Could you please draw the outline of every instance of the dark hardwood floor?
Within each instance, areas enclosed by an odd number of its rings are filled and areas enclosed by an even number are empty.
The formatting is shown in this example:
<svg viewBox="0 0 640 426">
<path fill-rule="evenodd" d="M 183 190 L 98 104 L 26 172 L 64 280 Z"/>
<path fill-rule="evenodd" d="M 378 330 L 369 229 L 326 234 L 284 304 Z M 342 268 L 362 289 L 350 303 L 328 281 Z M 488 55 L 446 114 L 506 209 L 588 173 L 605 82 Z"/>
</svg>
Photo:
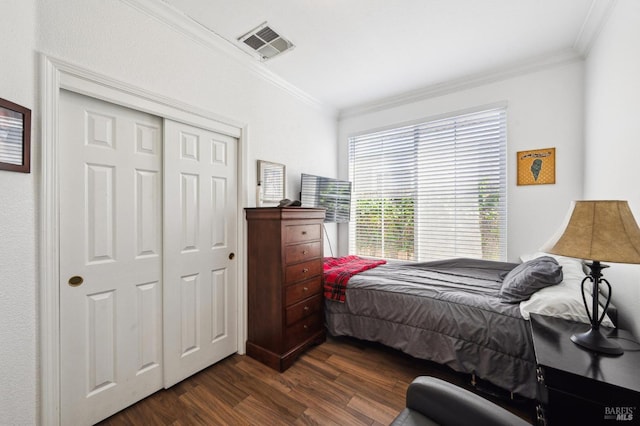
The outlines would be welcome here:
<svg viewBox="0 0 640 426">
<path fill-rule="evenodd" d="M 418 360 L 383 346 L 347 338 L 330 338 L 326 342 L 307 351 L 285 373 L 279 373 L 246 356 L 234 355 L 166 390 L 162 390 L 100 423 L 104 426 L 129 425 L 382 425 L 388 425 L 405 406 L 405 394 L 409 383 L 418 375 L 433 375 L 475 391 L 470 384 L 470 377 L 430 362 Z M 479 393 L 533 423 L 534 405 L 532 400 L 501 398 Z"/>
</svg>

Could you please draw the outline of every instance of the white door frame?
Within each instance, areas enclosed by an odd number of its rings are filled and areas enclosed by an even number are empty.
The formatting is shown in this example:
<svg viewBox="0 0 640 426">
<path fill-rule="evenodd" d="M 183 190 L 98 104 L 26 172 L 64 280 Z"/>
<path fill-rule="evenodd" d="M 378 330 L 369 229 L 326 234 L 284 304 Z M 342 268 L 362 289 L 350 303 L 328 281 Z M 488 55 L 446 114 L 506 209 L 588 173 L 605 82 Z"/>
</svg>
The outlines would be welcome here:
<svg viewBox="0 0 640 426">
<path fill-rule="evenodd" d="M 40 236 L 39 341 L 39 360 L 40 425 L 60 425 L 60 381 L 59 266 L 59 176 L 58 147 L 60 143 L 58 126 L 60 90 L 64 89 L 140 111 L 214 131 L 238 138 L 237 173 L 238 202 L 237 208 L 240 215 L 248 196 L 246 189 L 245 174 L 247 158 L 247 125 L 179 101 L 154 94 L 55 58 L 41 54 L 40 62 L 41 76 L 41 140 Z M 237 264 L 238 290 L 238 352 L 244 354 L 246 305 L 246 258 L 243 254 Z M 243 220 L 238 221 L 237 254 L 245 253 Z"/>
</svg>

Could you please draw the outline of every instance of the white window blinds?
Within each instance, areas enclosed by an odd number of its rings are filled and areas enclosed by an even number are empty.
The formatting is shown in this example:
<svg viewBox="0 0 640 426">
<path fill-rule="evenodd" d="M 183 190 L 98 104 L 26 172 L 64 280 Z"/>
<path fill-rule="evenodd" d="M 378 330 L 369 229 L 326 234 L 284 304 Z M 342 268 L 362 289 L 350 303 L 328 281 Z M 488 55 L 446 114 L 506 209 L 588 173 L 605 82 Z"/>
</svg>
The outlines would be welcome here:
<svg viewBox="0 0 640 426">
<path fill-rule="evenodd" d="M 420 123 L 349 138 L 349 177 L 353 184 L 352 203 L 352 222 L 350 228 L 350 254 L 419 261 L 455 257 L 468 257 L 495 260 L 506 260 L 506 108 L 496 108 L 488 110 Z"/>
<path fill-rule="evenodd" d="M 16 165 L 22 165 L 23 161 L 23 145 L 22 147 L 23 139 L 22 118 L 21 114 L 6 110 L 6 115 L 0 110 L 0 162 Z"/>
</svg>

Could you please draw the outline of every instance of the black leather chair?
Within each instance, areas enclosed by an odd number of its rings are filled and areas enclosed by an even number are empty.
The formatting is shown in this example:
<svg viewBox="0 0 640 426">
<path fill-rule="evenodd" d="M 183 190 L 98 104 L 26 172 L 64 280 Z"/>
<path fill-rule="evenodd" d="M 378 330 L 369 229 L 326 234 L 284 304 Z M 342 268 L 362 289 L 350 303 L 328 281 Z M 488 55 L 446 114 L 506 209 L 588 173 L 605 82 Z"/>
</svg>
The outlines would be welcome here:
<svg viewBox="0 0 640 426">
<path fill-rule="evenodd" d="M 433 377 L 422 376 L 415 379 L 410 385 L 407 391 L 406 407 L 393 421 L 392 426 L 448 425 L 455 426 L 511 426 L 530 425 L 526 421 L 501 407 L 471 392 L 450 383 Z"/>
</svg>

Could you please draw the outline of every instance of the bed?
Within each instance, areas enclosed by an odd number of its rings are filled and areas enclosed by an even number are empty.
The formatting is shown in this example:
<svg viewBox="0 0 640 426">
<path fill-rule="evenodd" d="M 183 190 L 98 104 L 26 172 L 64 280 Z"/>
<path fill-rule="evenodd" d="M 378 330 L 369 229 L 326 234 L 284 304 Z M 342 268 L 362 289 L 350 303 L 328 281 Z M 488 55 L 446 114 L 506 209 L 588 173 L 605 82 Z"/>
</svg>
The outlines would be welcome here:
<svg viewBox="0 0 640 426">
<path fill-rule="evenodd" d="M 378 265 L 357 273 L 342 273 L 339 278 L 342 283 L 337 289 L 325 284 L 325 312 L 327 331 L 334 336 L 350 336 L 364 340 L 378 342 L 404 352 L 417 358 L 429 360 L 451 367 L 455 371 L 472 374 L 510 392 L 534 399 L 537 395 L 534 351 L 527 319 L 530 311 L 588 322 L 581 312 L 582 304 L 577 287 L 584 276 L 579 261 L 555 256 L 561 271 L 560 281 L 540 286 L 521 303 L 505 303 L 503 281 L 507 275 L 521 269 L 526 263 L 540 260 L 544 254 L 530 258 L 522 264 L 466 259 L 456 259 L 417 263 L 389 263 Z M 555 299 L 553 303 L 541 302 Z"/>
</svg>

